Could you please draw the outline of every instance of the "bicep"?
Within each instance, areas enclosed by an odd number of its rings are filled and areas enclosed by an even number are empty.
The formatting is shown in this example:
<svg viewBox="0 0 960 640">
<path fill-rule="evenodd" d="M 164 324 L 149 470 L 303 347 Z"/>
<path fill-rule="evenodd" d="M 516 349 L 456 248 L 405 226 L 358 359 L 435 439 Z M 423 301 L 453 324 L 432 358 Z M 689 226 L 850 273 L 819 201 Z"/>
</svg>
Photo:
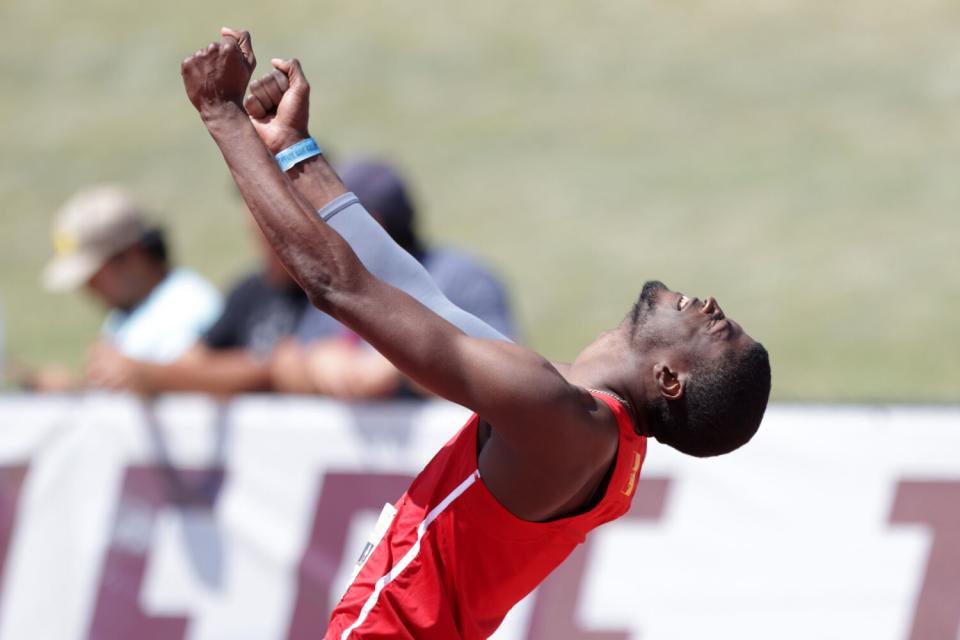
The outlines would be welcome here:
<svg viewBox="0 0 960 640">
<path fill-rule="evenodd" d="M 501 401 L 512 403 L 523 397 L 524 381 L 542 386 L 562 380 L 542 357 L 528 350 L 508 342 L 471 337 L 405 292 L 379 279 L 367 271 L 358 277 L 357 286 L 351 290 L 336 292 L 335 297 L 326 301 L 330 312 L 355 331 L 395 365 L 399 370 L 419 384 L 439 395 L 479 412 L 489 413 Z"/>
</svg>

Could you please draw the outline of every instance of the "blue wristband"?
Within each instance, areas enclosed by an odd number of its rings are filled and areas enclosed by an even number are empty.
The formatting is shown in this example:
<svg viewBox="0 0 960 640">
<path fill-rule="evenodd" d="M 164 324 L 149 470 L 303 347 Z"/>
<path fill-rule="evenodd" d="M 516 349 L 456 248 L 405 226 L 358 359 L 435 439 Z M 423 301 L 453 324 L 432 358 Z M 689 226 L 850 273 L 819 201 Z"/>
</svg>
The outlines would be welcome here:
<svg viewBox="0 0 960 640">
<path fill-rule="evenodd" d="M 299 163 L 305 160 L 321 154 L 322 151 L 313 137 L 303 140 L 281 151 L 274 156 L 281 170 L 285 172 Z"/>
</svg>

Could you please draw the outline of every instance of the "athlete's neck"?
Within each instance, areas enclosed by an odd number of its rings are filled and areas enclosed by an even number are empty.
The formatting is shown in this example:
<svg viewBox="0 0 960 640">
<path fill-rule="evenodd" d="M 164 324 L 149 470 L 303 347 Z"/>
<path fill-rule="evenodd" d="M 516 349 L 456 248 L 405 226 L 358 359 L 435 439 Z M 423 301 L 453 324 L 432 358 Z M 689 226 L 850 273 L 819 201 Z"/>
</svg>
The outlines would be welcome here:
<svg viewBox="0 0 960 640">
<path fill-rule="evenodd" d="M 562 373 L 571 383 L 586 389 L 593 389 L 615 395 L 624 400 L 638 433 L 645 435 L 649 435 L 644 416 L 645 398 L 642 394 L 642 375 L 633 351 L 621 331 L 615 329 L 599 336 L 594 342 L 581 352 L 573 363 Z"/>
</svg>

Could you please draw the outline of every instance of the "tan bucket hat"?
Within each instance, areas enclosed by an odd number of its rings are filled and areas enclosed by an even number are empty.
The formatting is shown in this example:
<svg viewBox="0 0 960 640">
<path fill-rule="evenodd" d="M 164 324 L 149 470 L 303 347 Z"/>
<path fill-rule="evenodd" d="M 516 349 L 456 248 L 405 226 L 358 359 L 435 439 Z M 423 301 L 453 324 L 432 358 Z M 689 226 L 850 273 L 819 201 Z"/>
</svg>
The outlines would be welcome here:
<svg viewBox="0 0 960 640">
<path fill-rule="evenodd" d="M 44 286 L 50 291 L 65 291 L 75 289 L 87 283 L 94 274 L 112 257 L 142 239 L 148 228 L 141 208 L 125 191 L 113 185 L 101 185 L 82 190 L 69 199 L 58 212 L 52 225 L 53 259 L 46 265 L 43 275 Z"/>
</svg>

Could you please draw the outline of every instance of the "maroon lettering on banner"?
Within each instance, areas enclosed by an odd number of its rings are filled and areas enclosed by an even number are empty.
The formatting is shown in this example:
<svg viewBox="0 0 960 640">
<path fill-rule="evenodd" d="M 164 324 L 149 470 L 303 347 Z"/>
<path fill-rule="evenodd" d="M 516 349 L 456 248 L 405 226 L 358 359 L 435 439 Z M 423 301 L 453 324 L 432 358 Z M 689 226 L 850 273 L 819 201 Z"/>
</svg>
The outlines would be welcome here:
<svg viewBox="0 0 960 640">
<path fill-rule="evenodd" d="M 0 467 L 0 578 L 4 575 L 6 559 L 10 541 L 12 537 L 21 490 L 28 466 L 21 465 L 7 467 Z"/>
<path fill-rule="evenodd" d="M 89 635 L 90 640 L 183 640 L 189 619 L 181 616 L 149 616 L 140 607 L 141 588 L 151 548 L 157 515 L 164 508 L 207 511 L 212 510 L 223 482 L 224 472 L 221 468 L 183 470 L 164 466 L 131 466 L 126 470 L 105 561 Z M 206 540 L 195 549 L 187 549 L 196 562 L 209 562 L 209 557 L 219 557 L 219 551 Z"/>
<path fill-rule="evenodd" d="M 363 510 L 380 510 L 386 502 L 395 502 L 412 482 L 414 476 L 399 474 L 352 473 L 327 473 L 324 477 L 315 512 L 313 527 L 299 567 L 297 598 L 288 634 L 288 640 L 314 640 L 322 635 L 329 621 L 331 585 L 344 557 L 349 525 L 356 514 Z M 362 549 L 354 549 L 352 553 L 359 554 Z"/>
<path fill-rule="evenodd" d="M 960 631 L 960 481 L 903 481 L 899 483 L 891 517 L 891 523 L 923 523 L 932 529 L 932 543 L 924 578 L 915 609 L 910 640 L 956 640 Z"/>
<path fill-rule="evenodd" d="M 627 640 L 633 635 L 628 631 L 606 630 L 583 630 L 576 617 L 593 541 L 589 536 L 549 577 L 537 590 L 528 629 L 527 640 Z M 631 508 L 624 518 L 656 520 L 662 517 L 671 480 L 664 478 L 641 478 Z"/>
</svg>

